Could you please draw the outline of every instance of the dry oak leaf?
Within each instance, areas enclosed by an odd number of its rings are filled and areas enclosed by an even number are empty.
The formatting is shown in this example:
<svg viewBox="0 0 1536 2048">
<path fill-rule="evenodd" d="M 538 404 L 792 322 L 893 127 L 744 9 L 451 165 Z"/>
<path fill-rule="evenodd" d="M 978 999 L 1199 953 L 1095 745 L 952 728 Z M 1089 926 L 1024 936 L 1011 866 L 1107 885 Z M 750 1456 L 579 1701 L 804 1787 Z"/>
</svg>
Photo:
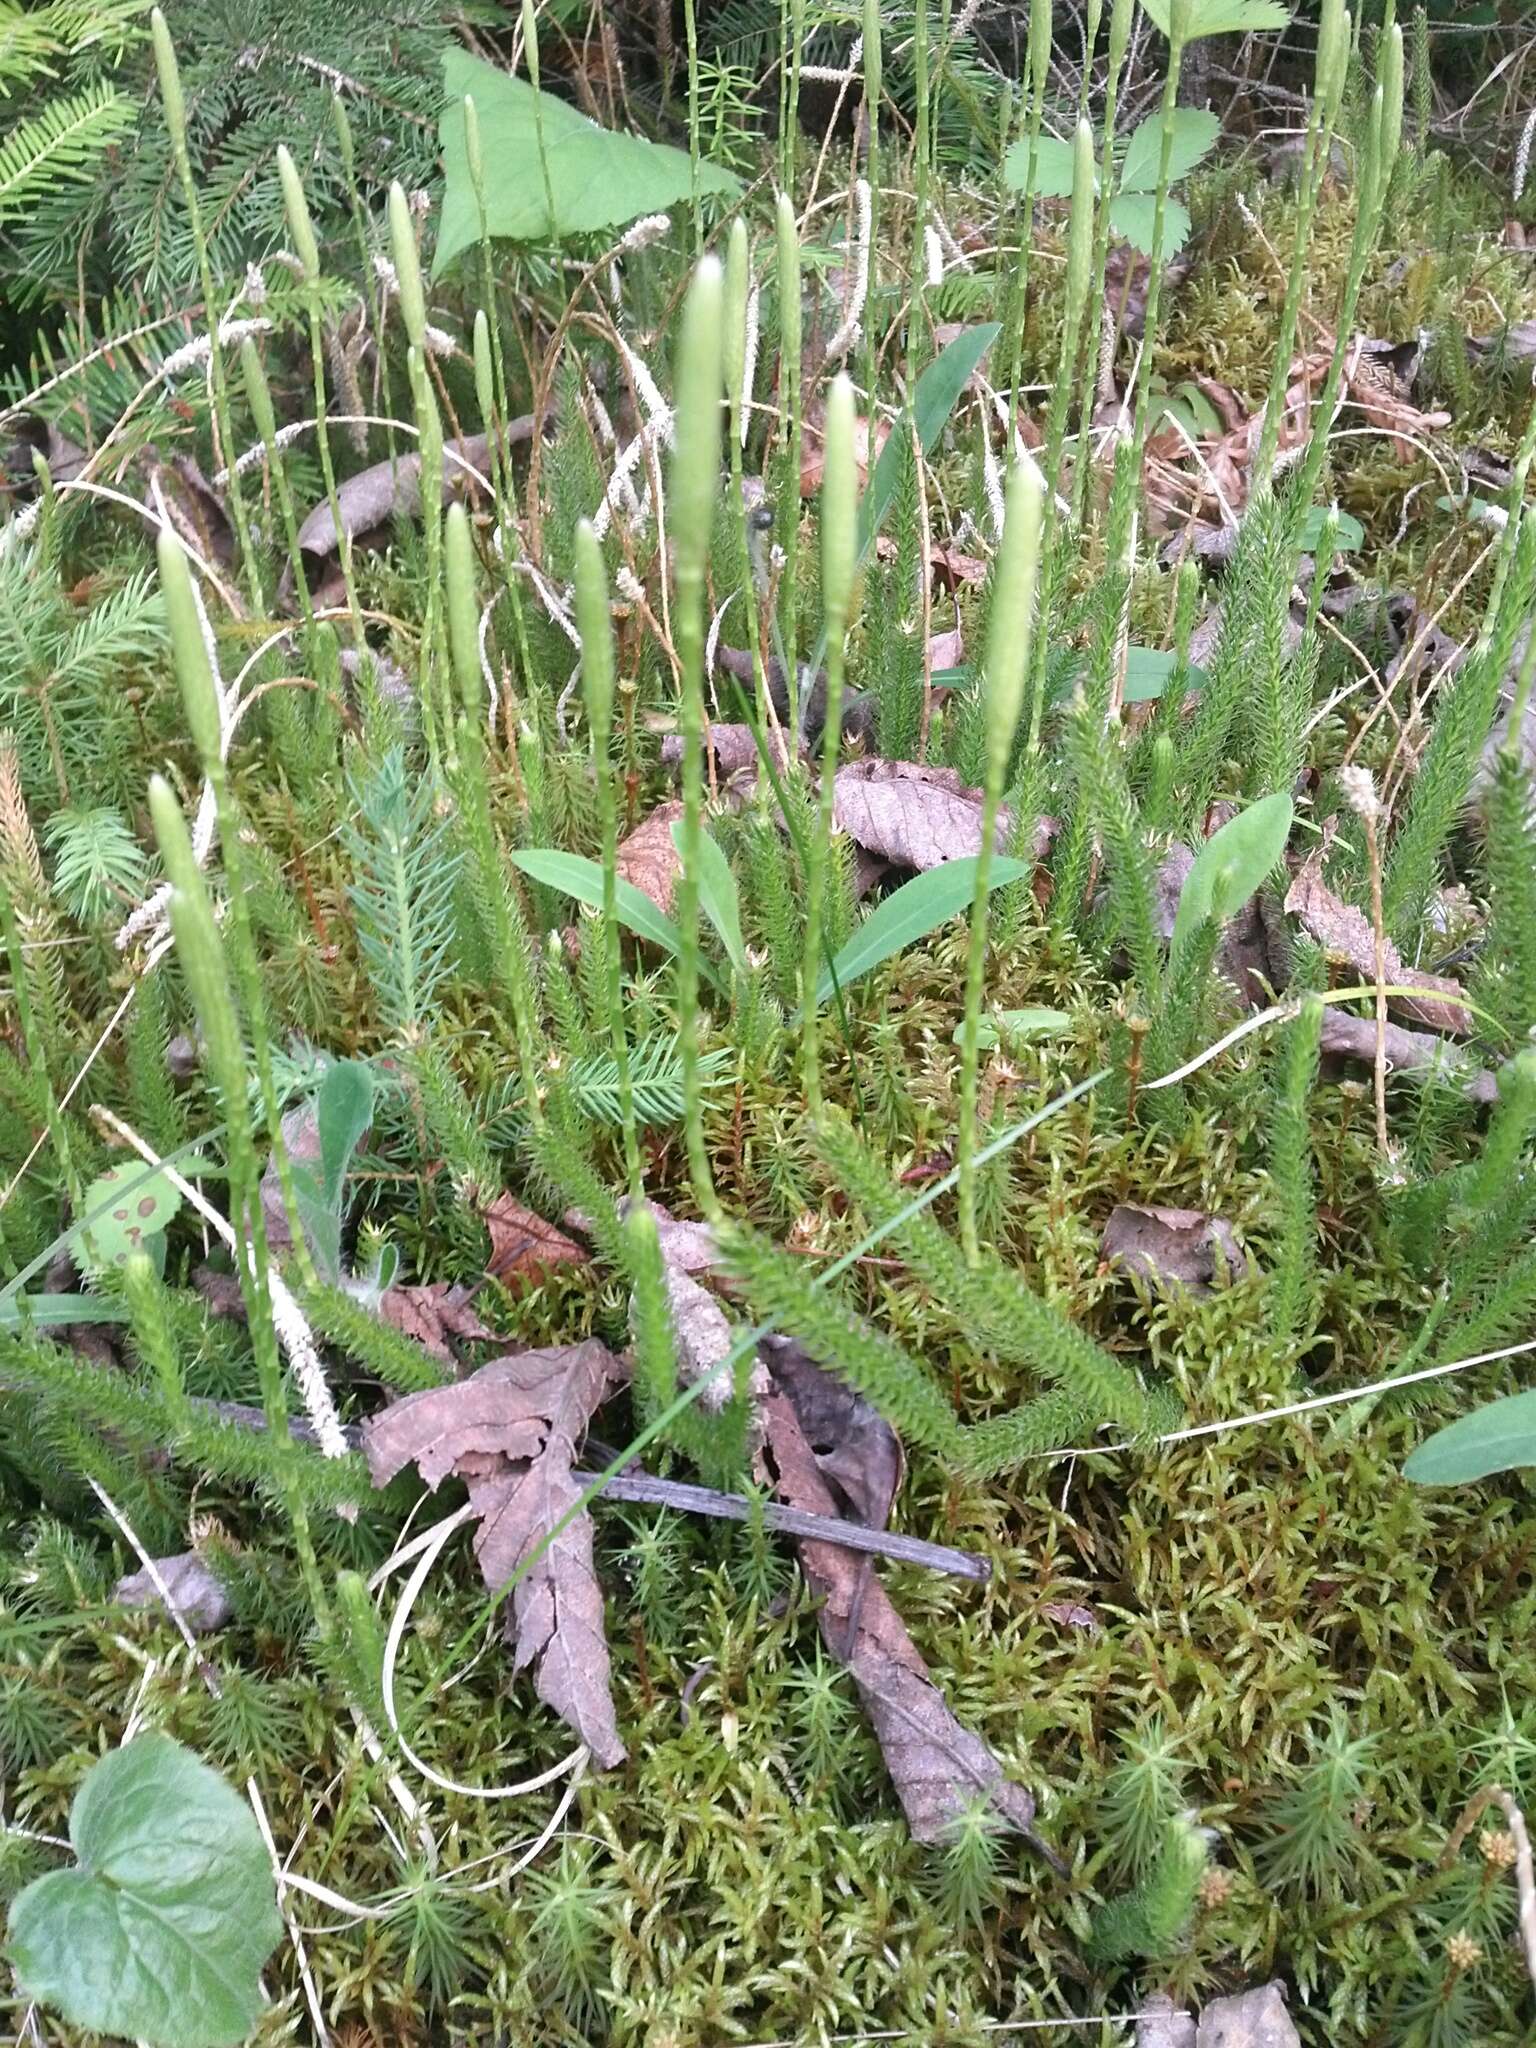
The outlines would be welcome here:
<svg viewBox="0 0 1536 2048">
<path fill-rule="evenodd" d="M 505 1628 L 514 1648 L 514 1668 L 534 1667 L 537 1696 L 561 1716 L 602 1766 L 616 1765 L 626 1753 L 615 1723 L 601 1589 L 594 1571 L 591 1519 L 583 1510 L 548 1543 L 545 1539 L 579 1498 L 583 1487 L 572 1470 L 590 1419 L 624 1370 L 605 1345 L 591 1338 L 576 1345 L 524 1352 L 497 1359 L 455 1386 L 409 1395 L 363 1425 L 363 1446 L 375 1486 L 383 1486 L 413 1461 L 430 1489 L 452 1475 L 463 1479 L 479 1521 L 474 1548 L 486 1586 L 499 1591 L 543 1543 L 544 1549 L 513 1587 Z"/>
<path fill-rule="evenodd" d="M 505 1191 L 481 1213 L 492 1242 L 486 1269 L 488 1276 L 515 1291 L 522 1280 L 536 1284 L 547 1272 L 562 1265 L 588 1263 L 590 1253 Z"/>
<path fill-rule="evenodd" d="M 964 786 L 956 770 L 903 761 L 874 759 L 851 762 L 836 772 L 834 787 L 835 824 L 861 847 L 900 866 L 925 871 L 953 859 L 979 854 L 981 846 L 982 791 Z M 995 850 L 1006 851 L 1012 822 L 1006 811 L 999 816 Z"/>
<path fill-rule="evenodd" d="M 1285 899 L 1285 912 L 1296 916 L 1309 935 L 1323 947 L 1330 961 L 1344 963 L 1365 981 L 1376 981 L 1375 941 L 1371 922 L 1357 907 L 1343 903 L 1322 880 L 1323 848 L 1317 849 L 1298 870 Z M 1468 1037 L 1473 1029 L 1472 1016 L 1458 1000 L 1462 990 L 1455 981 L 1414 969 L 1404 962 L 1390 939 L 1384 939 L 1383 968 L 1386 981 L 1423 989 L 1437 999 L 1392 997 L 1393 1006 L 1415 1023 L 1431 1029 Z"/>
<path fill-rule="evenodd" d="M 672 826 L 684 816 L 684 804 L 678 799 L 663 800 L 617 847 L 616 873 L 646 895 L 666 915 L 671 915 L 675 885 L 683 866 L 672 836 Z"/>
<path fill-rule="evenodd" d="M 937 1841 L 983 1797 L 998 1820 L 1044 1850 L 1033 1830 L 1035 1804 L 1028 1790 L 1007 1778 L 989 1747 L 955 1718 L 868 1560 L 829 1544 L 803 1540 L 796 1546 L 807 1581 L 820 1597 L 819 1626 L 828 1648 L 852 1673 L 914 1840 Z M 796 1507 L 830 1516 L 838 1513 L 837 1497 L 805 1433 L 788 1393 L 774 1386 L 762 1403 L 779 1498 Z"/>
<path fill-rule="evenodd" d="M 1210 1293 L 1215 1282 L 1241 1279 L 1253 1271 L 1252 1262 L 1227 1221 L 1200 1211 L 1151 1205 L 1123 1204 L 1113 1208 L 1101 1238 L 1101 1255 L 1108 1264 L 1155 1282 L 1180 1284 L 1199 1296 Z"/>
<path fill-rule="evenodd" d="M 487 1328 L 472 1309 L 470 1289 L 461 1283 L 440 1283 L 390 1286 L 379 1299 L 378 1312 L 384 1321 L 422 1346 L 433 1357 L 445 1363 L 456 1362 L 448 1341 L 451 1336 L 470 1342 L 496 1338 L 498 1333 Z"/>
</svg>

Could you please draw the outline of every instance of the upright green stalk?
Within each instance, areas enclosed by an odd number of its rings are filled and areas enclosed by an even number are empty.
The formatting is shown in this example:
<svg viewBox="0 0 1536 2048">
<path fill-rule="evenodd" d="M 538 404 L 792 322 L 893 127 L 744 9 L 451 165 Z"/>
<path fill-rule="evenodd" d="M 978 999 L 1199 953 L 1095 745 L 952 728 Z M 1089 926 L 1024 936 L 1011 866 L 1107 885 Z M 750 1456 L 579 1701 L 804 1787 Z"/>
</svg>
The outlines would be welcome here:
<svg viewBox="0 0 1536 2048">
<path fill-rule="evenodd" d="M 809 1112 L 817 1114 L 821 1102 L 816 991 L 822 946 L 822 926 L 834 815 L 835 779 L 841 736 L 845 641 L 857 558 L 857 487 L 854 457 L 854 393 L 846 374 L 838 373 L 828 397 L 825 419 L 825 461 L 821 501 L 822 600 L 825 618 L 827 683 L 820 796 L 806 880 L 806 917 L 801 985 L 802 1058 L 804 1091 Z"/>
<path fill-rule="evenodd" d="M 702 836 L 704 700 L 703 685 L 705 586 L 719 468 L 723 280 L 719 262 L 711 257 L 700 261 L 685 303 L 677 358 L 676 427 L 669 505 L 675 564 L 674 635 L 680 663 L 683 804 L 682 871 L 676 886 L 676 910 L 680 933 L 677 985 L 688 1155 L 695 1196 L 707 1217 L 719 1214 L 704 1137 L 699 1034 L 699 878 Z"/>
<path fill-rule="evenodd" d="M 776 212 L 777 242 L 776 278 L 779 307 L 780 386 L 788 427 L 787 453 L 779 489 L 785 562 L 782 581 L 785 597 L 779 611 L 790 715 L 792 750 L 799 730 L 798 597 L 797 579 L 800 512 L 800 476 L 803 446 L 801 392 L 802 334 L 803 319 L 800 245 L 793 205 L 787 193 L 779 194 Z"/>
<path fill-rule="evenodd" d="M 315 633 L 315 622 L 300 543 L 296 510 L 281 448 L 278 439 L 275 412 L 261 360 L 253 342 L 248 336 L 241 345 L 241 364 L 248 405 L 264 446 L 268 468 L 277 498 L 300 613 L 310 639 Z"/>
<path fill-rule="evenodd" d="M 914 142 L 913 188 L 914 211 L 909 314 L 906 339 L 906 373 L 909 390 L 912 384 L 922 332 L 927 270 L 926 235 L 931 168 L 928 18 L 928 0 L 916 0 L 912 49 L 916 103 Z"/>
<path fill-rule="evenodd" d="M 1080 525 L 1086 511 L 1090 473 L 1089 438 L 1099 362 L 1099 344 L 1110 233 L 1109 218 L 1115 174 L 1114 147 L 1118 84 L 1130 37 L 1134 0 L 1114 0 L 1111 16 L 1099 180 L 1100 191 L 1092 261 L 1089 307 L 1086 319 L 1088 345 L 1085 349 L 1078 405 L 1078 458 L 1074 465 L 1073 494 L 1074 520 Z"/>
<path fill-rule="evenodd" d="M 549 239 L 555 243 L 560 238 L 554 188 L 545 140 L 540 91 L 540 61 L 536 15 L 532 0 L 521 0 L 521 30 L 524 60 L 533 92 L 533 123 L 547 213 Z"/>
<path fill-rule="evenodd" d="M 485 172 L 478 116 L 472 96 L 465 96 L 466 157 L 477 206 L 482 304 L 476 315 L 473 337 L 477 398 L 492 451 L 491 474 L 496 487 L 498 524 L 506 569 L 504 585 L 511 607 L 520 674 L 525 681 L 533 674 L 520 579 L 511 567 L 511 554 L 518 546 L 518 508 L 516 479 L 505 431 L 510 411 L 497 304 L 496 272 L 487 210 Z"/>
<path fill-rule="evenodd" d="M 1395 24 L 1384 39 L 1360 180 L 1360 196 L 1349 268 L 1335 326 L 1337 338 L 1323 388 L 1313 414 L 1314 428 L 1301 465 L 1294 503 L 1299 522 L 1315 494 L 1328 451 L 1328 429 L 1341 387 L 1346 357 L 1352 344 L 1355 313 L 1368 264 L 1383 219 L 1383 202 L 1400 147 L 1403 101 L 1403 43 L 1401 29 Z"/>
<path fill-rule="evenodd" d="M 1158 178 L 1155 199 L 1147 299 L 1133 413 L 1133 432 L 1138 462 L 1145 445 L 1150 420 L 1151 376 L 1161 298 L 1166 209 L 1178 110 L 1177 96 L 1191 0 L 1171 0 L 1168 68 L 1160 112 L 1161 130 Z"/>
<path fill-rule="evenodd" d="M 219 698 L 184 549 L 177 536 L 162 531 L 157 548 L 160 582 L 175 666 L 188 722 L 214 801 L 221 854 L 229 893 L 227 957 L 232 961 L 255 1063 L 269 1140 L 293 1240 L 295 1262 L 305 1287 L 317 1284 L 281 1129 L 281 1106 L 272 1069 L 264 987 L 250 915 L 240 823 L 232 797 L 223 752 Z"/>
<path fill-rule="evenodd" d="M 700 89 L 696 5 L 696 0 L 684 0 L 685 31 L 688 62 L 688 119 L 691 205 L 695 257 L 701 252 L 703 240 L 699 180 L 700 158 Z"/>
<path fill-rule="evenodd" d="M 876 375 L 876 323 L 872 306 L 878 281 L 879 225 L 881 193 L 879 123 L 883 84 L 883 48 L 880 0 L 863 0 L 863 40 L 864 116 L 866 127 L 865 173 L 870 192 L 869 287 L 870 310 L 865 315 L 862 374 L 867 406 L 873 404 Z"/>
<path fill-rule="evenodd" d="M 1047 563 L 1046 604 L 1054 597 L 1057 575 L 1054 550 L 1061 458 L 1083 317 L 1090 289 L 1095 210 L 1093 138 L 1087 122 L 1079 121 L 1073 140 L 1073 189 L 1068 230 L 1063 331 L 1046 437 L 1044 472 L 1046 491 L 1041 551 Z M 1033 757 L 1038 750 L 1043 710 L 1047 637 L 1043 632 L 1034 643 L 1029 681 L 1029 710 L 1025 755 Z"/>
<path fill-rule="evenodd" d="M 758 723 L 768 728 L 768 690 L 759 629 L 758 596 L 744 487 L 743 446 L 749 421 L 750 390 L 748 384 L 753 352 L 748 331 L 751 318 L 751 261 L 747 224 L 739 214 L 732 223 L 728 244 L 723 293 L 723 324 L 724 370 L 728 415 L 729 462 L 731 477 L 731 513 L 738 530 L 747 571 L 742 591 L 748 640 L 753 666 L 754 698 Z"/>
<path fill-rule="evenodd" d="M 1027 159 L 1024 186 L 1014 209 L 1020 230 L 1020 246 L 1011 276 L 1004 318 L 1005 332 L 1011 337 L 1009 431 L 1009 457 L 1011 461 L 1018 427 L 1023 343 L 1033 228 L 1033 208 L 1046 87 L 1050 65 L 1052 10 L 1048 0 L 1032 0 L 1028 33 L 1028 105 L 1022 117 L 1027 127 Z"/>
<path fill-rule="evenodd" d="M 231 1219 L 250 1256 L 238 1256 L 236 1262 L 279 1488 L 311 1606 L 323 1635 L 329 1631 L 330 1603 L 314 1548 L 305 1496 L 292 1471 L 294 1444 L 289 1428 L 285 1377 L 272 1314 L 268 1241 L 259 1191 L 260 1168 L 247 1117 L 246 1066 L 234 996 L 227 975 L 223 950 L 205 883 L 194 858 L 185 822 L 173 791 L 161 777 L 154 776 L 148 790 L 151 817 L 172 891 L 169 910 L 177 953 L 198 1016 L 208 1069 L 224 1105 Z"/>
<path fill-rule="evenodd" d="M 316 418 L 316 438 L 327 499 L 337 541 L 338 555 L 351 618 L 355 646 L 360 652 L 366 644 L 353 574 L 351 538 L 342 521 L 327 420 L 328 407 L 324 347 L 317 292 L 320 275 L 319 251 L 301 182 L 286 145 L 278 145 L 277 160 L 291 235 L 304 272 L 311 353 L 312 387 Z"/>
<path fill-rule="evenodd" d="M 1016 463 L 1010 473 L 1003 535 L 995 573 L 985 666 L 986 766 L 981 837 L 971 915 L 962 1040 L 961 1100 L 957 1155 L 960 1228 L 966 1259 L 975 1266 L 980 1254 L 976 1215 L 976 1164 L 980 1017 L 983 997 L 990 876 L 999 813 L 1027 680 L 1043 513 L 1043 488 L 1034 467 Z"/>
<path fill-rule="evenodd" d="M 151 13 L 152 37 L 165 117 L 197 257 L 201 293 L 210 347 L 209 366 L 214 415 L 228 473 L 228 494 L 248 588 L 253 604 L 259 613 L 263 605 L 259 558 L 255 553 L 236 466 L 238 451 L 233 434 L 215 285 L 188 148 L 185 106 L 174 48 L 162 11 L 157 6 Z"/>
<path fill-rule="evenodd" d="M 627 1177 L 632 1197 L 642 1195 L 642 1180 L 627 1033 L 624 1020 L 617 898 L 617 817 L 611 753 L 614 682 L 614 653 L 606 577 L 601 549 L 590 522 L 582 520 L 576 534 L 576 611 L 582 646 L 582 676 L 597 791 L 602 842 L 604 942 L 610 1035 L 617 1069 Z"/>
<path fill-rule="evenodd" d="M 1313 95 L 1298 186 L 1293 246 L 1261 431 L 1252 471 L 1251 496 L 1267 488 L 1277 449 L 1301 300 L 1312 221 L 1328 163 L 1333 131 L 1347 72 L 1350 31 L 1349 15 L 1341 0 L 1324 0 L 1320 17 Z"/>
<path fill-rule="evenodd" d="M 537 1125 L 542 1117 L 534 973 L 527 930 L 503 858 L 492 815 L 486 764 L 484 684 L 479 657 L 478 611 L 474 585 L 474 553 L 467 511 L 457 502 L 448 510 L 444 536 L 449 648 L 459 705 L 456 786 L 479 906 L 493 950 L 492 976 L 496 987 L 509 998 L 530 1119 Z"/>
</svg>

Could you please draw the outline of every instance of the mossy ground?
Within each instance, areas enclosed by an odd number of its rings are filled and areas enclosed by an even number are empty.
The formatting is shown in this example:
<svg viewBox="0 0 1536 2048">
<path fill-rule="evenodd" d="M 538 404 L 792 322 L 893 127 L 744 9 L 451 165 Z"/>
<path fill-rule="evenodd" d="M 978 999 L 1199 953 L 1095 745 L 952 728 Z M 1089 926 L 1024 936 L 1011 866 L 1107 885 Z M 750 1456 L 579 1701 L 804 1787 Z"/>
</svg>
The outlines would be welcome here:
<svg viewBox="0 0 1536 2048">
<path fill-rule="evenodd" d="M 749 1532 L 604 1505 L 596 1514 L 626 1765 L 582 1784 L 570 1837 L 509 1884 L 471 1890 L 548 1813 L 547 1794 L 515 1805 L 434 1798 L 438 1871 L 418 1869 L 403 1816 L 307 1651 L 303 1596 L 282 1536 L 244 1500 L 170 1474 L 143 1474 L 152 1547 L 180 1548 L 193 1513 L 237 1589 L 237 1622 L 207 1646 L 224 1688 L 216 1702 L 168 1628 L 102 1604 L 126 1553 L 63 1474 L 46 1516 L 19 1501 L 7 1511 L 0 1695 L 8 1819 L 58 1836 L 80 1776 L 133 1719 L 162 1725 L 238 1776 L 253 1771 L 293 1870 L 362 1904 L 415 1887 L 389 1917 L 361 1922 L 300 1900 L 315 1979 L 337 2042 L 594 2041 L 686 2048 L 908 2029 L 923 2043 L 982 2041 L 986 2021 L 1127 2012 L 1152 1987 L 1187 1999 L 1283 1973 L 1308 2045 L 1528 2041 L 1531 1991 L 1512 1945 L 1513 1885 L 1471 1839 L 1442 1873 L 1447 1836 L 1482 1782 L 1536 1799 L 1536 1503 L 1519 1475 L 1490 1488 L 1425 1492 L 1398 1476 L 1427 1423 L 1507 1384 L 1494 1367 L 1418 1404 L 1383 1404 L 1355 1429 L 1334 1410 L 1143 1453 L 1044 1459 L 1000 1481 L 964 1482 L 916 1454 L 897 1511 L 903 1529 L 987 1553 L 994 1576 L 982 1590 L 903 1568 L 884 1575 L 940 1685 L 1040 1801 L 1041 1828 L 1072 1869 L 1064 1880 L 1003 1839 L 992 1893 L 967 1913 L 941 1853 L 912 1846 L 849 1685 L 818 1646 L 814 1615 L 788 1556 Z M 1376 1378 L 1425 1312 L 1421 1290 L 1387 1250 L 1369 1096 L 1359 1079 L 1326 1073 L 1313 1118 L 1323 1235 L 1317 1332 L 1299 1354 L 1277 1352 L 1265 1334 L 1263 1271 L 1275 1193 L 1266 1173 L 1267 1041 L 1257 1036 L 1197 1077 L 1183 1128 L 1081 1101 L 988 1170 L 986 1221 L 1033 1281 L 1106 1343 L 1167 1376 L 1196 1424 Z M 292 889 L 253 903 L 283 1021 L 341 1052 L 379 1044 L 349 929 L 332 778 L 294 792 L 247 759 L 239 781 L 261 860 Z M 912 950 L 857 990 L 850 1047 L 828 1036 L 828 1097 L 853 1102 L 898 1170 L 945 1152 L 954 1128 L 960 939 Z M 403 1670 L 410 1728 L 438 1770 L 489 1786 L 554 1761 L 567 1744 L 496 1646 L 441 1684 L 433 1673 L 478 1601 L 468 1562 L 456 1554 L 428 1585 Z M 1138 1741 L 1166 1750 L 1161 1784 L 1217 1833 L 1213 1875 L 1182 1955 L 1165 1967 L 1095 1976 L 1083 1960 L 1090 1908 L 1131 1881 L 1115 1843 L 1115 1779 Z M 817 1261 L 848 1248 L 860 1227 L 812 1164 L 789 1042 L 770 1028 L 715 1094 L 709 1136 L 723 1200 Z M 1278 285 L 1259 238 L 1224 204 L 1204 266 L 1177 303 L 1164 369 L 1217 375 L 1252 403 L 1263 393 Z M 1453 192 L 1455 234 L 1394 283 L 1387 250 L 1361 323 L 1396 340 L 1407 324 L 1482 329 L 1536 310 L 1528 261 L 1494 245 L 1490 202 Z M 1102 1062 L 1115 989 L 1029 913 L 991 963 L 988 1003 L 1064 1005 L 1074 1025 L 988 1084 L 1023 1108 Z M 1369 440 L 1344 443 L 1336 490 L 1368 530 L 1360 571 L 1384 588 L 1444 594 L 1476 549 L 1450 510 L 1397 531 L 1405 493 L 1436 473 Z M 1122 1200 L 1206 1208 L 1238 1227 L 1261 1269 L 1205 1301 L 1156 1297 L 1101 1265 L 1099 1231 Z M 852 1275 L 869 1313 L 923 1354 L 969 1416 L 1008 1406 L 1026 1392 L 890 1262 L 871 1259 Z M 480 1230 L 431 1176 L 379 1169 L 366 1195 L 419 1279 L 478 1277 Z M 595 1268 L 478 1304 L 511 1343 L 624 1330 L 620 1285 Z M 1292 1794 L 1339 1724 L 1360 1748 L 1321 1871 L 1287 1871 Z M 471 1090 L 507 1068 L 511 1026 L 463 987 L 445 1006 L 456 1062 Z M 217 1323 L 197 1331 L 192 1391 L 249 1396 L 240 1341 Z M 1462 439 L 1508 449 L 1527 395 L 1480 372 Z M 395 1525 L 372 1515 L 318 1531 L 331 1566 L 380 1562 Z M 68 993 L 88 1044 L 116 971 L 102 947 L 70 959 Z M 135 770 L 178 747 L 173 685 L 163 676 L 137 714 Z M 1341 196 L 1314 241 L 1316 306 L 1345 261 L 1350 212 Z M 308 2027 L 288 1951 L 273 1960 L 270 2043 Z M 409 560 L 369 569 L 371 602 L 412 624 L 419 598 Z M 652 1190 L 685 1203 L 681 1142 L 657 1135 L 649 1151 Z M 550 792 L 562 838 L 587 844 L 581 775 Z M 3 1881 L 14 1890 L 44 1853 L 7 1837 Z M 1151 631 L 1169 612 L 1161 574 L 1137 588 Z M 666 1013 L 661 979 L 636 986 L 635 1015 Z M 1268 194 L 1258 213 L 1283 248 L 1286 201 Z M 1426 192 L 1405 233 L 1426 236 L 1440 198 Z M 1031 330 L 1044 360 L 1052 346 L 1048 294 Z M 1448 624 L 1476 617 L 1476 577 Z"/>
</svg>

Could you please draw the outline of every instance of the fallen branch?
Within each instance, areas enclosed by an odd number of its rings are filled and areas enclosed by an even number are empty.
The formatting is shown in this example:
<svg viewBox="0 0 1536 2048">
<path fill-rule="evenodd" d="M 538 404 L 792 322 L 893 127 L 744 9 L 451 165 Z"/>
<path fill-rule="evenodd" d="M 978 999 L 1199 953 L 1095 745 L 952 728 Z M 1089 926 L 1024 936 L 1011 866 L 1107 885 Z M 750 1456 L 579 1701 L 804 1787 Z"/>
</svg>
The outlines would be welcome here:
<svg viewBox="0 0 1536 2048">
<path fill-rule="evenodd" d="M 766 1528 L 786 1535 L 825 1542 L 983 1584 L 991 1578 L 991 1562 L 978 1555 L 887 1530 L 771 1503 L 755 1503 L 741 1495 L 662 1478 L 642 1471 L 623 1472 L 606 1481 L 602 1497 L 637 1504 L 662 1506 L 715 1518 L 744 1522 L 759 1513 Z M 227 1424 L 254 1430 L 266 1430 L 266 1417 L 261 1409 L 245 1404 L 198 1399 L 194 1404 Z M 309 1443 L 318 1440 L 311 1426 L 295 1417 L 289 1424 L 293 1436 Z M 599 1474 L 577 1470 L 572 1476 L 584 1488 L 598 1481 Z M 349 1446 L 357 1447 L 360 1435 L 354 1426 L 343 1429 Z"/>
</svg>

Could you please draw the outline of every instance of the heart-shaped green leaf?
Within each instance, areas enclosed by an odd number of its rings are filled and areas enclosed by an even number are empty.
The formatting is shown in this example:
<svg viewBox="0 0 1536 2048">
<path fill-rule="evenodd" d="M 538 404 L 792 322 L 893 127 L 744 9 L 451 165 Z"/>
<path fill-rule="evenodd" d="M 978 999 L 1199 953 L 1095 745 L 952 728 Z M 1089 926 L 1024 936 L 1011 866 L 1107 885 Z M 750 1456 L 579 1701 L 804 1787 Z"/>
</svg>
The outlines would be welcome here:
<svg viewBox="0 0 1536 2048">
<path fill-rule="evenodd" d="M 945 862 L 913 878 L 881 901 L 837 954 L 830 971 L 824 972 L 816 990 L 818 1006 L 833 993 L 833 976 L 843 990 L 882 961 L 928 934 L 971 903 L 975 893 L 978 856 L 969 856 Z M 999 856 L 991 862 L 989 889 L 1029 877 L 1034 870 L 1028 862 Z"/>
<path fill-rule="evenodd" d="M 93 1275 L 123 1267 L 134 1253 L 152 1251 L 152 1241 L 160 1238 L 181 1207 L 182 1195 L 166 1173 L 133 1160 L 114 1165 L 99 1176 L 86 1191 L 78 1228 L 82 1236 L 82 1263 Z"/>
<path fill-rule="evenodd" d="M 439 128 L 446 177 L 444 200 L 433 270 L 435 277 L 480 237 L 479 207 L 469 172 L 463 101 L 474 97 L 484 159 L 486 223 L 490 236 L 525 241 L 609 231 L 649 214 L 665 211 L 692 195 L 692 170 L 686 153 L 632 134 L 601 128 L 566 102 L 454 47 L 443 58 L 447 103 Z M 729 197 L 740 191 L 740 181 L 730 172 L 706 161 L 698 165 L 698 191 Z M 545 166 L 556 215 L 551 222 L 546 194 Z"/>
<path fill-rule="evenodd" d="M 1404 1476 L 1413 1482 L 1429 1485 L 1461 1484 L 1514 1468 L 1536 1466 L 1536 1388 L 1491 1402 L 1436 1433 L 1411 1454 L 1404 1467 Z"/>
<path fill-rule="evenodd" d="M 250 2034 L 263 2008 L 258 1974 L 282 1935 L 269 1858 L 250 1808 L 220 1777 L 169 1737 L 152 1732 L 101 1758 L 83 1779 L 70 1815 L 70 1835 L 79 1864 L 37 1879 L 20 1893 L 10 1910 L 10 1959 L 24 1993 L 51 2007 L 71 2025 L 152 2043 L 154 2048 L 232 2048 Z"/>
</svg>

